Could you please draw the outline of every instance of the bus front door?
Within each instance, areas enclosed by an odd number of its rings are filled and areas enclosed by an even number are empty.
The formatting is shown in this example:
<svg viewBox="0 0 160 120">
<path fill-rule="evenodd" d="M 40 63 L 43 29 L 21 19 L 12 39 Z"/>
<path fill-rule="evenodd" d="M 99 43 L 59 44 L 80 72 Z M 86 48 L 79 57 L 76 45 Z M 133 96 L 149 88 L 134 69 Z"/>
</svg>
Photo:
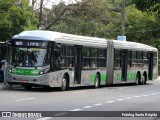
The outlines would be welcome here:
<svg viewBox="0 0 160 120">
<path fill-rule="evenodd" d="M 127 80 L 127 57 L 128 59 L 127 55 L 128 51 L 126 50 L 122 50 L 121 53 L 121 60 L 122 74 L 122 78 L 121 76 L 122 79 L 120 80 L 125 81 Z"/>
<path fill-rule="evenodd" d="M 75 80 L 74 78 L 75 82 L 73 83 L 77 84 L 81 84 L 81 77 L 82 63 L 82 46 L 75 46 Z"/>
<path fill-rule="evenodd" d="M 148 55 L 148 60 L 149 66 L 148 70 L 149 68 L 148 75 L 148 79 L 151 80 L 152 80 L 153 76 L 153 56 L 154 58 L 153 53 L 149 52 Z"/>
</svg>

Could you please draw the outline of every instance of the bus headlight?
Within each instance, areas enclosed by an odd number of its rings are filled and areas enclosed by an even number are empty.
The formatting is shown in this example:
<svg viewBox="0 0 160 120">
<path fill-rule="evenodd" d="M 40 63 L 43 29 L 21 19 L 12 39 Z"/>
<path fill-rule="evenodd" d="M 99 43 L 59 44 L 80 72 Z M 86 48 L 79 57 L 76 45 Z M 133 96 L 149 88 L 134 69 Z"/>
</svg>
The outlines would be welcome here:
<svg viewBox="0 0 160 120">
<path fill-rule="evenodd" d="M 10 69 L 9 68 L 8 72 L 12 73 L 12 70 Z"/>
<path fill-rule="evenodd" d="M 49 69 L 45 69 L 45 70 L 39 72 L 39 75 L 45 74 L 49 72 Z"/>
<path fill-rule="evenodd" d="M 43 71 L 39 71 L 41 72 L 38 74 L 42 75 L 43 73 Z"/>
</svg>

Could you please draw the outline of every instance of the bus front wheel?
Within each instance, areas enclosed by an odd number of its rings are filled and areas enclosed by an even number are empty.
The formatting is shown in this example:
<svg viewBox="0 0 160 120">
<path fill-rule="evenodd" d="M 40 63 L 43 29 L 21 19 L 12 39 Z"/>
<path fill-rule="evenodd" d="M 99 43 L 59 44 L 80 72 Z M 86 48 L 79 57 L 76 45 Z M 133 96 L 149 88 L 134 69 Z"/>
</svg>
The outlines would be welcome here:
<svg viewBox="0 0 160 120">
<path fill-rule="evenodd" d="M 140 77 L 139 74 L 137 74 L 136 79 L 136 83 L 134 84 L 139 85 L 140 81 Z"/>
<path fill-rule="evenodd" d="M 142 85 L 146 84 L 146 79 L 145 75 L 143 75 L 141 83 Z"/>
<path fill-rule="evenodd" d="M 97 88 L 101 87 L 100 86 L 100 81 L 99 76 L 100 75 L 96 74 L 94 87 Z"/>
<path fill-rule="evenodd" d="M 68 83 L 67 78 L 65 74 L 62 80 L 61 91 L 66 91 L 68 86 L 66 85 L 68 84 L 67 81 Z"/>
</svg>

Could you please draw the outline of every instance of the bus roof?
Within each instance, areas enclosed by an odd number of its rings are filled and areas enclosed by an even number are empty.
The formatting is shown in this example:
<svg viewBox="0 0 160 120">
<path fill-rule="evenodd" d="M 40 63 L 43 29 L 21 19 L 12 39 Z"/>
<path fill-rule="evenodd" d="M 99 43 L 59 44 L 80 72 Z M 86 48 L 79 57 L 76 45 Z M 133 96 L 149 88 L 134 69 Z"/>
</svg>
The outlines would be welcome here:
<svg viewBox="0 0 160 120">
<path fill-rule="evenodd" d="M 30 31 L 24 31 L 19 34 L 18 34 L 14 36 L 13 35 L 13 39 L 28 40 L 33 40 L 50 41 L 55 41 L 57 43 L 71 44 L 75 45 L 92 46 L 97 47 L 101 47 L 106 48 L 107 46 L 107 39 L 94 37 L 90 37 L 84 36 L 74 35 L 63 33 L 50 31 L 44 30 L 32 30 Z M 159 51 L 155 48 L 144 44 L 134 42 L 130 42 L 126 41 L 126 42 L 121 41 L 113 40 L 114 46 L 115 48 L 120 49 L 129 49 L 136 50 L 153 51 Z"/>
<path fill-rule="evenodd" d="M 49 31 L 41 30 L 34 30 L 32 31 L 26 31 L 22 32 L 19 34 L 14 36 L 13 39 L 19 39 L 34 40 L 51 41 L 55 41 L 57 43 L 71 44 L 87 46 L 91 46 L 104 47 L 104 49 L 107 45 L 107 40 L 102 38 L 90 37 L 75 35 L 68 34 L 64 33 Z"/>
<path fill-rule="evenodd" d="M 122 41 L 113 40 L 114 44 L 114 47 L 118 49 L 125 49 L 136 50 L 151 51 L 158 51 L 158 49 L 154 47 L 140 43 L 134 42 L 130 42 L 126 41 L 128 42 Z"/>
</svg>

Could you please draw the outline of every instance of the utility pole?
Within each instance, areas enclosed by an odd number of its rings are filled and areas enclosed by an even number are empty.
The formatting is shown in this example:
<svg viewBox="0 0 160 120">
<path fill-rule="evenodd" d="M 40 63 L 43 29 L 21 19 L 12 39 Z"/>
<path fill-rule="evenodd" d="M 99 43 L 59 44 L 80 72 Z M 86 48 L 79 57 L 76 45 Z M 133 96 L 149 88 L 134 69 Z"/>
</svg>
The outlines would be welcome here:
<svg viewBox="0 0 160 120">
<path fill-rule="evenodd" d="M 125 0 L 122 0 L 122 6 L 121 17 L 122 15 L 121 24 L 121 35 L 124 36 L 125 36 L 125 16 L 126 18 L 125 11 Z"/>
<path fill-rule="evenodd" d="M 42 16 L 43 12 L 42 14 L 43 10 L 43 0 L 40 0 L 40 6 L 39 10 L 40 8 L 39 13 L 39 23 L 38 28 L 40 28 L 42 23 Z"/>
</svg>

